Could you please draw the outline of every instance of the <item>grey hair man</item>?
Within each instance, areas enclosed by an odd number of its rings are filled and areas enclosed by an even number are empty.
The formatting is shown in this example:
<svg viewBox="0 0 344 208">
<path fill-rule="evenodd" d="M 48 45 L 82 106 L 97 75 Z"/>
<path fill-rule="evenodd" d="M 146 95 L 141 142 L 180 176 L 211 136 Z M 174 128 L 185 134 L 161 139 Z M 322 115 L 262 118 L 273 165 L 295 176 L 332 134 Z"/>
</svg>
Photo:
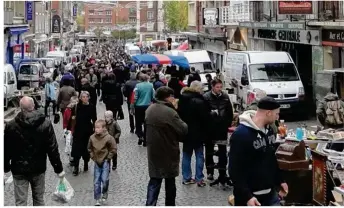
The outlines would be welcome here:
<svg viewBox="0 0 344 208">
<path fill-rule="evenodd" d="M 131 98 L 133 94 L 133 90 L 134 90 L 138 82 L 137 78 L 136 80 L 136 75 L 135 73 L 131 73 L 130 80 L 128 80 L 125 84 L 123 88 L 123 95 L 126 97 L 127 101 L 128 110 L 130 125 L 130 132 L 133 133 L 135 129 L 134 116 L 130 111 Z"/>
<path fill-rule="evenodd" d="M 45 178 L 47 155 L 55 173 L 61 178 L 65 177 L 54 130 L 50 121 L 46 119 L 44 114 L 39 111 L 35 110 L 34 100 L 30 97 L 25 96 L 20 101 L 21 112 L 12 120 L 6 125 L 4 133 L 4 169 L 5 173 L 11 171 L 13 176 L 15 203 L 18 206 L 27 206 L 28 189 L 30 183 L 33 199 L 33 206 L 44 206 Z"/>
</svg>

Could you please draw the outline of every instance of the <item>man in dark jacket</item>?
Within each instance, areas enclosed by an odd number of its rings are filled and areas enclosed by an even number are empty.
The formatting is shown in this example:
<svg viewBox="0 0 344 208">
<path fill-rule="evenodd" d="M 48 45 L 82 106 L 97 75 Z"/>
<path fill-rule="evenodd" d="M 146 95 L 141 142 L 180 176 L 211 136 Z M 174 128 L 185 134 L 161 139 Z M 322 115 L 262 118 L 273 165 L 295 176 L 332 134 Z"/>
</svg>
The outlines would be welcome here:
<svg viewBox="0 0 344 208">
<path fill-rule="evenodd" d="M 273 131 L 269 126 L 279 119 L 279 105 L 272 97 L 264 97 L 258 103 L 258 111 L 245 111 L 240 117 L 240 124 L 231 137 L 231 147 L 229 155 L 230 164 L 229 171 L 234 187 L 235 206 L 279 206 L 279 202 L 278 191 L 283 198 L 288 192 L 288 187 L 282 178 L 275 154 L 274 142 L 275 138 Z M 276 190 L 276 187 L 280 187 L 282 190 Z"/>
<path fill-rule="evenodd" d="M 206 138 L 207 132 L 207 123 L 209 119 L 210 109 L 208 109 L 204 99 L 202 95 L 203 91 L 203 86 L 201 82 L 197 81 L 193 81 L 189 87 L 185 87 L 182 91 L 182 93 L 178 103 L 178 112 L 181 118 L 188 126 L 188 133 L 185 137 L 183 141 L 183 155 L 182 164 L 183 184 L 187 185 L 197 183 L 198 187 L 202 187 L 206 185 L 203 179 L 204 177 L 203 173 L 204 163 L 204 149 L 203 144 Z M 195 179 L 192 178 L 191 165 L 191 158 L 194 150 L 195 151 L 196 163 L 196 169 Z"/>
<path fill-rule="evenodd" d="M 190 86 L 193 81 L 201 81 L 201 78 L 198 72 L 197 73 L 194 67 L 191 67 L 190 70 L 190 74 L 189 74 L 187 82 L 188 86 Z"/>
<path fill-rule="evenodd" d="M 89 83 L 89 82 L 86 78 L 82 78 L 81 81 L 82 86 L 81 87 L 81 91 L 87 91 L 90 95 L 90 103 L 95 106 L 97 105 L 97 95 L 96 88 L 91 86 Z"/>
<path fill-rule="evenodd" d="M 162 180 L 165 179 L 166 198 L 165 203 L 166 206 L 175 206 L 176 190 L 175 177 L 179 176 L 179 168 L 180 156 L 179 143 L 187 133 L 188 129 L 187 124 L 180 119 L 172 103 L 174 103 L 173 90 L 167 87 L 160 87 L 156 93 L 156 98 L 157 102 L 151 105 L 147 110 L 145 119 L 147 130 L 146 129 L 147 144 L 148 164 L 150 180 L 148 186 L 146 206 L 156 206 L 161 186 Z"/>
<path fill-rule="evenodd" d="M 123 94 L 127 99 L 127 103 L 129 116 L 130 126 L 130 132 L 133 133 L 134 133 L 135 128 L 134 117 L 130 111 L 130 102 L 133 91 L 135 88 L 138 81 L 136 78 L 136 74 L 135 73 L 131 73 L 130 78 L 125 84 L 123 88 Z"/>
<path fill-rule="evenodd" d="M 4 170 L 6 173 L 10 171 L 12 172 L 14 184 L 14 193 L 16 206 L 27 206 L 28 189 L 30 184 L 32 190 L 33 200 L 33 206 L 44 206 L 45 179 L 46 165 L 46 160 L 48 156 L 55 173 L 62 178 L 64 177 L 64 173 L 62 163 L 60 157 L 56 138 L 53 127 L 50 121 L 46 119 L 44 114 L 34 110 L 34 102 L 32 98 L 28 97 L 23 97 L 20 101 L 21 112 L 11 121 L 6 125 L 4 133 Z"/>
<path fill-rule="evenodd" d="M 231 102 L 229 98 L 228 94 L 222 91 L 223 85 L 222 81 L 218 79 L 213 79 L 211 85 L 212 83 L 212 90 L 204 94 L 204 97 L 211 111 L 209 122 L 208 120 L 209 132 L 208 138 L 206 141 L 206 163 L 208 178 L 209 180 L 213 180 L 214 168 L 215 167 L 213 158 L 214 148 L 214 141 L 220 141 L 218 140 L 226 141 L 228 134 L 228 128 L 231 126 L 233 118 L 233 110 Z M 218 145 L 218 153 L 219 161 L 217 165 L 219 172 L 219 177 L 217 181 L 223 184 L 225 183 L 226 175 L 227 156 L 226 155 L 226 145 Z"/>
</svg>

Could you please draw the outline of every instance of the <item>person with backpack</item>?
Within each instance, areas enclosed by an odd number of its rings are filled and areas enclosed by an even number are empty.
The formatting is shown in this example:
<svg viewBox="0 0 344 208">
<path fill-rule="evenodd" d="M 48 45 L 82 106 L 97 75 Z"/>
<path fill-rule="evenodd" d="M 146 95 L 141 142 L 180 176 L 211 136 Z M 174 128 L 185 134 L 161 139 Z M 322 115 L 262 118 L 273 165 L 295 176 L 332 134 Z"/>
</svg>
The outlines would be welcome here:
<svg viewBox="0 0 344 208">
<path fill-rule="evenodd" d="M 331 92 L 329 92 L 324 98 L 324 100 L 320 102 L 318 106 L 316 111 L 319 122 L 326 128 L 331 128 L 335 129 L 342 128 L 344 127 L 344 102 L 339 99 L 339 97 Z"/>
<path fill-rule="evenodd" d="M 340 129 L 344 128 L 344 102 L 339 99 L 338 95 L 335 94 L 331 92 L 329 92 L 319 104 L 316 111 L 319 122 L 323 125 L 325 129 L 329 128 L 336 129 Z M 344 150 L 344 144 L 338 143 L 339 144 L 335 143 L 333 144 L 329 144 L 328 148 L 340 152 Z"/>
</svg>

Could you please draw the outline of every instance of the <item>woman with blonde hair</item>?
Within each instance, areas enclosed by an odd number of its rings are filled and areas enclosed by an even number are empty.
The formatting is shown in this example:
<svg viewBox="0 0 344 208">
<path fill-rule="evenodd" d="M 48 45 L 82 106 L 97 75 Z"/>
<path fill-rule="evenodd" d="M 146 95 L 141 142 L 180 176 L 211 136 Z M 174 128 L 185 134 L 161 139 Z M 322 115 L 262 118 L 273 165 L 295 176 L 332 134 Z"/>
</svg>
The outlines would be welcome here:
<svg viewBox="0 0 344 208">
<path fill-rule="evenodd" d="M 73 136 L 73 140 L 71 156 L 73 157 L 74 161 L 74 166 L 73 175 L 76 176 L 79 174 L 79 163 L 81 156 L 84 161 L 84 171 L 88 171 L 88 163 L 90 158 L 87 147 L 90 136 L 94 133 L 94 124 L 97 119 L 96 107 L 89 102 L 90 96 L 87 91 L 81 91 L 80 96 L 80 102 L 76 105 L 75 110 L 76 111 L 75 115 L 75 126 Z"/>
</svg>

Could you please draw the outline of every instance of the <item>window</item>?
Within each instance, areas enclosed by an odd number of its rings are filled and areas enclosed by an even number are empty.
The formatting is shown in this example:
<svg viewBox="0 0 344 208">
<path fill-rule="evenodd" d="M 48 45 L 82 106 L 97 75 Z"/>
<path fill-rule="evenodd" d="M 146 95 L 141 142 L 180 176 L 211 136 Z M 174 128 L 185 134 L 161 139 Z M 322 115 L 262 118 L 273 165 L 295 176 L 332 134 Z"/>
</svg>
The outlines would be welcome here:
<svg viewBox="0 0 344 208">
<path fill-rule="evenodd" d="M 154 31 L 154 22 L 147 22 L 147 31 Z"/>
<path fill-rule="evenodd" d="M 136 18 L 134 17 L 130 17 L 129 19 L 129 23 L 136 23 Z"/>
<path fill-rule="evenodd" d="M 94 15 L 94 10 L 89 10 L 89 15 Z"/>
<path fill-rule="evenodd" d="M 290 63 L 275 63 L 271 64 L 256 64 L 250 65 L 250 76 L 251 82 L 269 82 L 294 81 L 298 81 L 299 77 L 296 71 L 294 64 Z"/>
<path fill-rule="evenodd" d="M 136 14 L 136 9 L 134 8 L 130 8 L 129 11 L 130 14 Z"/>
<path fill-rule="evenodd" d="M 148 9 L 152 9 L 153 7 L 153 1 L 151 0 L 147 2 L 147 5 Z"/>
<path fill-rule="evenodd" d="M 33 65 L 22 65 L 20 68 L 20 72 L 18 73 L 22 74 L 31 75 L 36 75 L 38 74 L 38 70 L 37 66 Z"/>
<path fill-rule="evenodd" d="M 111 10 L 107 10 L 106 13 L 106 15 L 112 15 L 112 11 Z"/>
<path fill-rule="evenodd" d="M 153 17 L 154 15 L 153 11 L 148 11 L 147 14 L 147 19 L 151 20 L 151 19 L 155 18 Z"/>
<path fill-rule="evenodd" d="M 98 15 L 103 15 L 103 11 L 98 11 Z"/>
<path fill-rule="evenodd" d="M 107 23 L 111 23 L 111 21 L 112 23 L 111 18 L 106 18 L 105 21 Z"/>
<path fill-rule="evenodd" d="M 188 25 L 192 26 L 196 26 L 196 7 L 195 2 L 190 2 L 188 5 Z"/>
</svg>

